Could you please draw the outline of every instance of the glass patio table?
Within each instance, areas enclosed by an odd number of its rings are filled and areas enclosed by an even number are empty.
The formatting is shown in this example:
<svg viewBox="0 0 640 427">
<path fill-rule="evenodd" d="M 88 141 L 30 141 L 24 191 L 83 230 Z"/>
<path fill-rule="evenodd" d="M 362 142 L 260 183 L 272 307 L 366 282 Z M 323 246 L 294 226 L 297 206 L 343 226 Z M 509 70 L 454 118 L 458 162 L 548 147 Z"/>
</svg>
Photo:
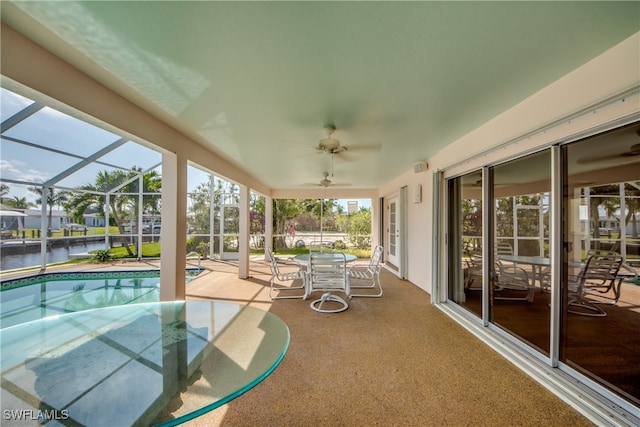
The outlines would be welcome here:
<svg viewBox="0 0 640 427">
<path fill-rule="evenodd" d="M 532 276 L 531 283 L 535 286 L 537 281 L 541 281 L 542 277 L 542 272 L 543 268 L 551 266 L 551 259 L 547 257 L 537 256 L 504 255 L 500 255 L 498 260 L 519 264 L 528 264 L 532 266 Z M 540 283 L 541 288 L 543 283 Z"/>
<path fill-rule="evenodd" d="M 36 420 L 41 423 L 54 420 L 63 425 L 176 425 L 194 418 L 220 406 L 249 390 L 268 376 L 281 362 L 289 346 L 289 331 L 285 323 L 273 314 L 253 307 L 223 302 L 197 301 L 176 301 L 116 306 L 71 313 L 21 324 L 0 330 L 1 406 L 3 416 L 2 425 L 31 425 Z"/>
<path fill-rule="evenodd" d="M 307 265 L 309 261 L 310 257 L 310 253 L 306 253 L 304 254 L 299 254 L 294 257 L 294 260 L 300 263 Z M 358 258 L 354 255 L 350 254 L 344 254 L 346 259 L 347 263 L 355 261 Z M 330 254 L 334 253 L 338 254 L 340 252 L 321 252 L 324 254 Z"/>
<path fill-rule="evenodd" d="M 551 259 L 547 257 L 537 256 L 507 255 L 501 255 L 497 258 L 502 261 L 519 264 L 527 264 L 532 266 L 532 276 L 531 283 L 535 286 L 536 282 L 540 282 L 540 286 L 542 289 L 543 269 L 551 267 Z M 573 268 L 581 268 L 585 263 L 578 261 L 569 261 L 569 266 Z"/>
</svg>

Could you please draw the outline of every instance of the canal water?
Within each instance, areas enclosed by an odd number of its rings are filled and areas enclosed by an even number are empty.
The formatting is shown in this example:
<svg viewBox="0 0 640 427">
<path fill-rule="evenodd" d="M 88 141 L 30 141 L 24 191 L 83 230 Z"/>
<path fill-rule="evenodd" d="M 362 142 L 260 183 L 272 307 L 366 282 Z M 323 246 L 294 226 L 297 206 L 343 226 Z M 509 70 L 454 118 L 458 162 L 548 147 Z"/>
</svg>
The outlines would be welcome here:
<svg viewBox="0 0 640 427">
<path fill-rule="evenodd" d="M 3 251 L 0 247 L 0 269 L 2 271 L 35 266 L 40 266 L 41 262 L 41 256 L 40 252 L 31 252 L 16 254 L 7 254 L 8 251 Z M 65 247 L 54 247 L 47 251 L 47 264 L 66 261 L 70 259 L 70 254 L 84 253 L 95 250 L 104 249 L 105 245 L 104 242 L 95 242 L 97 243 L 76 244 Z"/>
</svg>

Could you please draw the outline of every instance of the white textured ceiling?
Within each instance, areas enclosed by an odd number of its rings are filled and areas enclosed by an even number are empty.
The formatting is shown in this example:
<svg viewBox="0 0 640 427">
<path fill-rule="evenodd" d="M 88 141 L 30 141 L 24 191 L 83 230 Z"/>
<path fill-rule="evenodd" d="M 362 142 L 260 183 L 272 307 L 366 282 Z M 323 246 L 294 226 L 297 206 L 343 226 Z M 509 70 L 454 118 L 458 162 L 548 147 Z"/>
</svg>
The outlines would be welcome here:
<svg viewBox="0 0 640 427">
<path fill-rule="evenodd" d="M 334 159 L 334 181 L 350 183 L 353 188 L 375 188 L 400 175 L 445 146 L 613 46 L 639 30 L 640 2 L 164 2 L 12 2 L 2 1 L 2 21 L 195 140 L 240 166 L 273 189 L 300 188 L 304 183 L 319 182 L 331 166 L 331 156 L 316 153 L 315 148 L 327 123 L 336 125 L 335 137 L 352 149 Z M 358 145 L 380 144 L 380 150 L 357 150 Z"/>
</svg>

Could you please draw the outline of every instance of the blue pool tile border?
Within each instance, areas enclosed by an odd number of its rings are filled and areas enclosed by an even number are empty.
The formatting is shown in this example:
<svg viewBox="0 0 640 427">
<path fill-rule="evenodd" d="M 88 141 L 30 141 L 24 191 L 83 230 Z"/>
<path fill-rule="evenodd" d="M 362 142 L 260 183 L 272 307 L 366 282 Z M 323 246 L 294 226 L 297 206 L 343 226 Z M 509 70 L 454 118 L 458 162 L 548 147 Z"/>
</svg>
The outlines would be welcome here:
<svg viewBox="0 0 640 427">
<path fill-rule="evenodd" d="M 6 290 L 36 284 L 44 281 L 77 280 L 95 279 L 132 278 L 147 278 L 160 277 L 160 269 L 151 269 L 149 270 L 137 270 L 133 271 L 129 270 L 117 271 L 95 272 L 61 272 L 43 273 L 16 279 L 11 279 L 0 282 L 0 290 Z M 187 272 L 200 272 L 202 269 L 194 268 L 188 268 Z"/>
</svg>

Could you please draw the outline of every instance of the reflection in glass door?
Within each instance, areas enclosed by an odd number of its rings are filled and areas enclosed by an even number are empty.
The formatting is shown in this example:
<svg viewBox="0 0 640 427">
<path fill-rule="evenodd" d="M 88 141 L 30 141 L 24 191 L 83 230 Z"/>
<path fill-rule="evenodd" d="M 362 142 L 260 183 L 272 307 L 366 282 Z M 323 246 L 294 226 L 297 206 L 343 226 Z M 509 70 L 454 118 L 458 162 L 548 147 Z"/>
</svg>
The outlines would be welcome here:
<svg viewBox="0 0 640 427">
<path fill-rule="evenodd" d="M 398 198 L 389 199 L 388 210 L 389 210 L 388 239 L 389 244 L 387 261 L 395 266 L 399 267 L 399 260 L 400 235 L 400 231 L 398 205 Z"/>
<path fill-rule="evenodd" d="M 566 159 L 564 206 L 564 245 L 567 259 L 562 277 L 563 293 L 563 328 L 566 338 L 562 341 L 560 360 L 635 404 L 640 405 L 640 282 L 636 275 L 640 270 L 640 155 L 632 155 L 631 147 L 640 142 L 640 125 L 636 124 L 624 128 L 565 146 L 563 152 Z M 624 260 L 614 281 L 576 280 L 576 277 L 588 277 L 590 269 L 586 268 L 590 256 L 611 254 Z"/>
<path fill-rule="evenodd" d="M 458 304 L 478 316 L 482 317 L 483 286 L 482 271 L 482 177 L 481 170 L 466 175 L 448 180 L 448 190 L 449 207 L 448 230 L 449 265 L 448 278 L 448 299 Z"/>
<path fill-rule="evenodd" d="M 547 286 L 551 263 L 548 246 L 549 232 L 549 200 L 551 176 L 551 156 L 550 149 L 492 167 L 493 183 L 493 223 L 490 227 L 494 234 L 495 247 L 493 253 L 494 283 L 491 307 L 492 311 L 491 318 L 492 322 L 538 349 L 545 354 L 549 354 L 550 344 L 550 309 L 551 295 Z"/>
<path fill-rule="evenodd" d="M 550 149 L 487 169 L 488 177 L 484 182 L 490 183 L 489 192 L 483 192 L 482 172 L 478 171 L 448 180 L 449 216 L 449 289 L 447 298 L 482 318 L 485 307 L 489 310 L 485 319 L 547 354 L 550 350 L 550 309 L 551 295 L 546 284 L 550 270 L 549 247 L 549 206 L 551 159 Z M 483 197 L 490 197 L 493 202 L 487 207 L 491 210 L 483 215 Z M 483 268 L 487 269 L 486 277 L 483 273 Z M 484 245 L 490 245 L 491 249 L 487 250 Z"/>
<path fill-rule="evenodd" d="M 447 246 L 448 300 L 481 317 L 547 357 L 552 365 L 558 359 L 558 368 L 568 373 L 584 384 L 587 379 L 603 387 L 602 395 L 619 397 L 615 404 L 626 410 L 629 401 L 636 408 L 640 401 L 640 122 L 577 142 L 551 148 L 511 161 L 485 168 L 487 175 L 483 180 L 479 171 L 447 180 Z M 590 278 L 588 268 L 593 259 L 619 259 L 611 276 Z M 552 164 L 554 172 L 554 193 L 551 186 Z"/>
</svg>

